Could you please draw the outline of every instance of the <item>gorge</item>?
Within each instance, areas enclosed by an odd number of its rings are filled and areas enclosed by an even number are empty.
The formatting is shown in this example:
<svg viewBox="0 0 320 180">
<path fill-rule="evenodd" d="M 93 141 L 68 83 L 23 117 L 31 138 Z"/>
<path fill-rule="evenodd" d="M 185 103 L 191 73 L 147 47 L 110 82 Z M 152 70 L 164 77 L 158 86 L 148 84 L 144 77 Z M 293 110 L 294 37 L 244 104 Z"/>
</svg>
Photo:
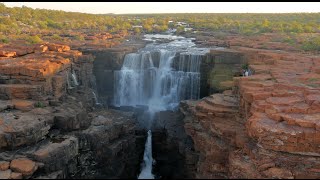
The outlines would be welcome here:
<svg viewBox="0 0 320 180">
<path fill-rule="evenodd" d="M 152 166 L 153 162 L 152 155 L 152 146 L 151 135 L 153 128 L 153 121 L 156 119 L 161 122 L 161 119 L 155 117 L 160 111 L 173 110 L 177 108 L 181 100 L 192 99 L 198 99 L 200 95 L 200 61 L 209 50 L 202 48 L 203 49 L 192 47 L 196 45 L 190 41 L 192 40 L 181 37 L 175 37 L 177 39 L 170 42 L 157 44 L 155 43 L 149 44 L 144 48 L 139 50 L 138 53 L 131 53 L 126 55 L 121 70 L 114 72 L 115 83 L 114 96 L 114 105 L 119 107 L 124 106 L 139 107 L 146 107 L 142 115 L 138 119 L 139 123 L 143 128 L 148 130 L 148 135 L 144 158 L 144 167 L 138 178 L 153 178 L 152 171 Z M 173 36 L 167 35 L 167 38 L 173 39 Z M 151 38 L 154 36 L 146 35 Z M 162 35 L 154 35 L 157 37 Z"/>
<path fill-rule="evenodd" d="M 318 125 L 320 94 L 318 85 L 320 57 L 292 51 L 254 48 L 252 44 L 246 44 L 242 38 L 229 37 L 230 47 L 219 47 L 222 43 L 215 39 L 186 38 L 177 36 L 159 35 L 146 35 L 146 40 L 132 39 L 111 47 L 98 47 L 87 45 L 65 45 L 50 43 L 32 46 L 5 46 L 1 48 L 7 52 L 14 52 L 20 55 L 0 57 L 0 149 L 0 178 L 157 178 L 319 178 Z M 248 64 L 249 68 L 254 72 L 252 76 L 244 77 L 240 75 L 244 64 Z"/>
</svg>

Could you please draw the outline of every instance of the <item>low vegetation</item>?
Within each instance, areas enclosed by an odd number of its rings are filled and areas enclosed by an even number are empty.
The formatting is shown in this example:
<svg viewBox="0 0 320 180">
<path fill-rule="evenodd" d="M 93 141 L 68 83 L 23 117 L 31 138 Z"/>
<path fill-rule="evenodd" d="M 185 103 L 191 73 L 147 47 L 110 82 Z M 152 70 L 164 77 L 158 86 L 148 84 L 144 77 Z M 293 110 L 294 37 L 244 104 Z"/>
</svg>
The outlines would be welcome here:
<svg viewBox="0 0 320 180">
<path fill-rule="evenodd" d="M 48 39 L 64 41 L 71 38 L 81 41 L 85 40 L 84 34 L 104 32 L 115 33 L 119 32 L 136 34 L 147 33 L 160 33 L 172 28 L 177 29 L 176 33 L 181 34 L 197 32 L 214 32 L 221 35 L 217 39 L 224 39 L 226 34 L 236 34 L 246 36 L 250 36 L 268 33 L 273 33 L 282 34 L 284 38 L 278 38 L 283 43 L 287 43 L 292 46 L 299 45 L 299 48 L 306 51 L 319 51 L 320 47 L 320 42 L 318 34 L 320 31 L 320 13 L 286 13 L 282 14 L 232 13 L 224 14 L 214 13 L 196 13 L 174 14 L 142 14 L 138 15 L 126 14 L 119 15 L 111 14 L 101 14 L 97 15 L 93 14 L 59 11 L 55 10 L 33 9 L 25 6 L 9 8 L 0 2 L 0 42 L 7 43 L 12 39 L 24 39 L 31 43 L 37 43 Z M 316 34 L 317 37 L 312 37 L 298 41 L 300 34 Z M 73 36 L 65 38 L 64 35 L 68 35 Z M 184 23 L 182 26 L 179 22 Z M 26 34 L 31 37 L 24 36 Z"/>
</svg>

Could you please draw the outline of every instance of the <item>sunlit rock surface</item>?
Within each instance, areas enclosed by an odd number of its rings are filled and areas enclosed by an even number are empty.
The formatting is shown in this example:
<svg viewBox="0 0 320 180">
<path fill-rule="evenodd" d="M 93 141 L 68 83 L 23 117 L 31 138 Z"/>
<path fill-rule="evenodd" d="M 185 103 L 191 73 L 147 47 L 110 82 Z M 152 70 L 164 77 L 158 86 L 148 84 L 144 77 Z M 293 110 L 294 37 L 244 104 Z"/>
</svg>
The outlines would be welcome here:
<svg viewBox="0 0 320 180">
<path fill-rule="evenodd" d="M 247 77 L 235 77 L 233 91 L 226 91 L 222 94 L 215 94 L 198 101 L 188 101 L 181 103 L 181 108 L 185 115 L 185 129 L 192 138 L 195 144 L 195 149 L 201 152 L 197 168 L 197 178 L 311 178 L 318 178 L 319 157 L 317 133 L 319 134 L 317 126 L 319 117 L 319 109 L 318 105 L 320 91 L 319 86 L 320 78 L 316 66 L 320 61 L 320 57 L 292 53 L 280 52 L 269 50 L 262 50 L 239 47 L 237 51 L 241 52 L 250 65 L 249 67 L 254 71 L 254 75 Z"/>
</svg>

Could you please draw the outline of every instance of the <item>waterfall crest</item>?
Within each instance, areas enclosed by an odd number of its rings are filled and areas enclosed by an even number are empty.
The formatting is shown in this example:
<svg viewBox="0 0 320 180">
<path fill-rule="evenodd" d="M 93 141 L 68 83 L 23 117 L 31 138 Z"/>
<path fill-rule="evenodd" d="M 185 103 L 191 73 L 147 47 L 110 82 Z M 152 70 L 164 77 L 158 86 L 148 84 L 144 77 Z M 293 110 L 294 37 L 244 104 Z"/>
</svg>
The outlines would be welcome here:
<svg viewBox="0 0 320 180">
<path fill-rule="evenodd" d="M 192 99 L 198 99 L 200 94 L 200 65 L 204 52 L 196 51 L 189 52 L 184 49 L 178 48 L 182 44 L 179 40 L 177 47 L 168 46 L 156 45 L 150 45 L 143 49 L 137 53 L 131 53 L 126 55 L 121 70 L 115 72 L 114 105 L 118 107 L 121 106 L 133 106 L 142 105 L 147 106 L 153 111 L 158 111 L 172 109 L 176 107 L 181 100 Z"/>
</svg>

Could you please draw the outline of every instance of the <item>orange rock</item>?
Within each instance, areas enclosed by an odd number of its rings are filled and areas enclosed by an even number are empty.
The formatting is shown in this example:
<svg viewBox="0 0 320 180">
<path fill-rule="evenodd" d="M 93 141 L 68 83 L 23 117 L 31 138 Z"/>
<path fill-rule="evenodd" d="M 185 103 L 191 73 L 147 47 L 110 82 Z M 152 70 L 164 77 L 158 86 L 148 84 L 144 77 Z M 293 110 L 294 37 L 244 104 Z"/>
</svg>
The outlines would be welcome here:
<svg viewBox="0 0 320 180">
<path fill-rule="evenodd" d="M 0 49 L 0 57 L 13 57 L 17 55 L 17 53 L 13 51 L 1 51 Z"/>
<path fill-rule="evenodd" d="M 263 172 L 263 173 L 266 177 L 273 178 L 288 179 L 292 179 L 294 178 L 293 173 L 288 170 L 283 168 L 279 168 L 273 167 L 271 168 L 270 168 Z"/>
<path fill-rule="evenodd" d="M 12 99 L 12 102 L 15 108 L 16 109 L 20 110 L 24 112 L 32 110 L 34 107 L 34 102 L 25 100 L 14 99 L 13 101 Z"/>
<path fill-rule="evenodd" d="M 10 163 L 6 161 L 0 161 L 0 171 L 4 171 L 8 169 L 9 169 L 9 165 Z"/>
<path fill-rule="evenodd" d="M 29 159 L 25 158 L 18 158 L 20 159 L 15 159 L 11 161 L 10 165 L 10 169 L 17 172 L 22 173 L 23 176 L 27 176 L 31 175 L 36 171 L 38 167 L 35 162 Z"/>
<path fill-rule="evenodd" d="M 316 101 L 320 102 L 320 94 L 309 94 L 311 95 L 307 95 L 305 99 L 306 99 L 306 102 L 310 105 L 314 102 Z"/>
<path fill-rule="evenodd" d="M 70 50 L 70 46 L 58 44 L 49 43 L 51 44 L 47 44 L 49 51 L 54 51 L 61 52 L 68 51 Z"/>
<path fill-rule="evenodd" d="M 291 105 L 295 103 L 302 102 L 303 100 L 302 98 L 297 96 L 292 96 L 294 97 L 270 97 L 266 99 L 266 102 L 273 104 L 280 105 Z"/>
<path fill-rule="evenodd" d="M 61 56 L 55 57 L 43 57 L 40 55 L 27 55 L 22 57 L 14 59 L 9 59 L 0 61 L 0 74 L 6 75 L 27 77 L 32 78 L 36 78 L 32 80 L 44 80 L 45 77 L 52 75 L 68 67 L 71 63 L 69 59 L 62 58 Z"/>
<path fill-rule="evenodd" d="M 35 46 L 34 51 L 37 52 L 41 52 L 41 53 L 45 52 L 49 49 L 48 46 L 44 45 L 37 45 L 39 46 Z"/>
<path fill-rule="evenodd" d="M 269 92 L 254 92 L 256 93 L 252 93 L 253 100 L 264 100 L 271 96 L 271 93 Z"/>
</svg>

